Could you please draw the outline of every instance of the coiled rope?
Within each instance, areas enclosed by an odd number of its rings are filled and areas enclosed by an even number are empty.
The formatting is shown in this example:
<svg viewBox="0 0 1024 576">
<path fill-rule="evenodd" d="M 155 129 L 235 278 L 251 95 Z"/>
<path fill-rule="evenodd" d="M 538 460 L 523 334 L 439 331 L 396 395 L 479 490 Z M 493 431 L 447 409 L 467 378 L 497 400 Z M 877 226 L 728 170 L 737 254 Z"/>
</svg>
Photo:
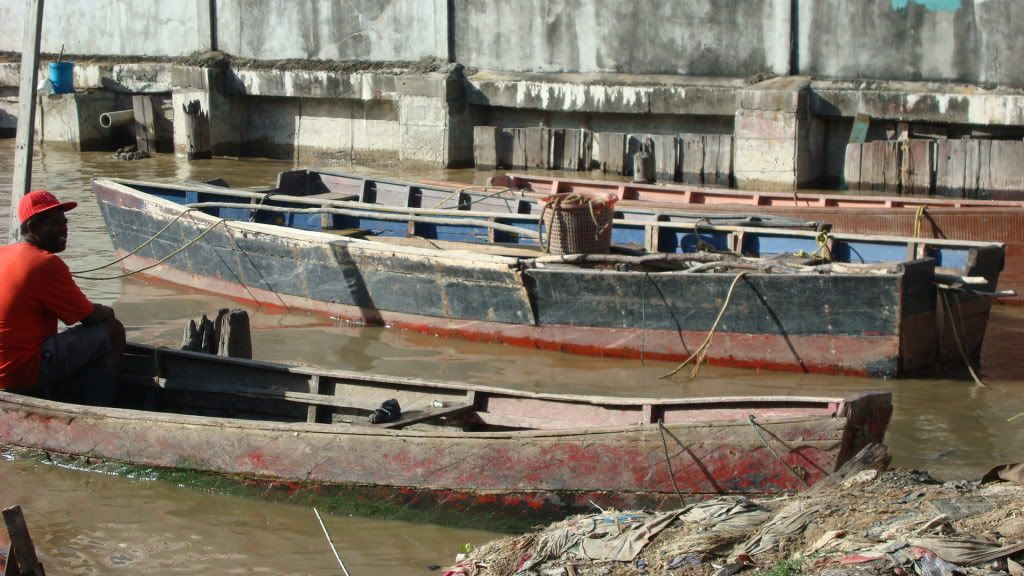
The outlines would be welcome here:
<svg viewBox="0 0 1024 576">
<path fill-rule="evenodd" d="M 730 303 L 739 280 L 747 275 L 747 272 L 739 272 L 734 278 L 728 290 L 726 297 L 718 314 L 706 337 L 702 343 L 693 354 L 672 371 L 660 377 L 660 379 L 666 379 L 671 378 L 692 362 L 694 362 L 689 378 L 691 380 L 695 379 L 697 376 L 710 348 L 713 337 Z"/>
</svg>

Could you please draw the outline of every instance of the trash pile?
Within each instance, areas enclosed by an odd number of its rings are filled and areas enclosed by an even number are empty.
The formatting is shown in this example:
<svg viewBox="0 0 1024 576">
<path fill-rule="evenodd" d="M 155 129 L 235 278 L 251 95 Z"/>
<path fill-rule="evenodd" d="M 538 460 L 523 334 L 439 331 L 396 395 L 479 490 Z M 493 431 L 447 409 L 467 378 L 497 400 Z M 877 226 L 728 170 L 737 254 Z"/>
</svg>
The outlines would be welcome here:
<svg viewBox="0 0 1024 576">
<path fill-rule="evenodd" d="M 925 472 L 880 472 L 871 468 L 832 482 L 826 481 L 801 494 L 770 498 L 727 496 L 687 504 L 672 512 L 602 512 L 572 517 L 537 532 L 495 541 L 459 558 L 446 576 L 608 576 L 646 574 L 731 576 L 735 574 L 808 574 L 834 576 L 893 574 L 901 576 L 1005 575 L 1024 576 L 1024 464 L 995 468 L 980 481 L 939 482 Z"/>
<path fill-rule="evenodd" d="M 136 145 L 128 145 L 118 149 L 112 154 L 112 158 L 127 161 L 151 158 L 149 152 L 137 150 Z"/>
</svg>

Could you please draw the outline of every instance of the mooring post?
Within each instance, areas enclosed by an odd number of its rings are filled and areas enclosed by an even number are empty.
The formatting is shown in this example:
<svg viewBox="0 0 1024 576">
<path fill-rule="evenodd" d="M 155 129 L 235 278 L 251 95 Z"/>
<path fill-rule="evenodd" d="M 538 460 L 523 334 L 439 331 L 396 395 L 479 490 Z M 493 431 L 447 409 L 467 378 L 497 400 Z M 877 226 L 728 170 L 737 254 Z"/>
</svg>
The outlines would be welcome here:
<svg viewBox="0 0 1024 576">
<path fill-rule="evenodd" d="M 33 151 L 33 136 L 35 119 L 36 77 L 38 68 L 44 0 L 26 0 L 23 40 L 22 44 L 21 75 L 19 95 L 19 116 L 17 120 L 14 171 L 11 193 L 11 209 L 10 213 L 8 243 L 18 242 L 20 238 L 20 223 L 17 212 L 21 198 L 28 192 L 31 185 L 31 175 Z"/>
<path fill-rule="evenodd" d="M 4 519 L 11 543 L 8 551 L 6 568 L 3 576 L 46 576 L 42 565 L 39 561 L 21 508 L 18 504 L 3 510 Z"/>
<path fill-rule="evenodd" d="M 204 313 L 198 323 L 194 320 L 189 320 L 185 327 L 181 346 L 182 350 L 201 352 L 236 358 L 252 359 L 251 333 L 248 314 L 245 310 L 224 308 L 219 310 L 215 320 L 211 322 Z"/>
</svg>

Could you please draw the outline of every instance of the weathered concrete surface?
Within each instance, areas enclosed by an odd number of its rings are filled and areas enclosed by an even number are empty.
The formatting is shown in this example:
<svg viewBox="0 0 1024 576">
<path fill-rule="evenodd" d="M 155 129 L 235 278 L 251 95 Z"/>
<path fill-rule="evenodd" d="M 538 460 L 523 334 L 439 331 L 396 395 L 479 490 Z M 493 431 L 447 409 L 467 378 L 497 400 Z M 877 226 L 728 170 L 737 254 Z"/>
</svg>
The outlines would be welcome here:
<svg viewBox="0 0 1024 576">
<path fill-rule="evenodd" d="M 1024 126 L 1024 89 L 1002 88 L 988 90 L 965 84 L 926 82 L 870 82 L 817 80 L 812 83 L 811 109 L 815 115 L 852 117 L 858 113 L 865 113 L 874 118 L 921 122 L 933 122 L 945 124 L 967 124 L 979 126 Z"/>
<path fill-rule="evenodd" d="M 800 0 L 799 5 L 799 71 L 803 74 L 831 78 L 901 80 L 945 80 L 1024 87 L 1024 70 L 1017 64 L 1024 59 L 1024 44 L 1019 41 L 1024 13 L 1024 4 L 1018 0 L 957 0 L 942 3 L 917 0 Z"/>
<path fill-rule="evenodd" d="M 46 3 L 41 42 L 41 51 L 57 54 L 63 45 L 67 54 L 89 54 L 167 56 L 179 56 L 210 50 L 210 0 L 182 0 L 178 2 L 167 2 L 159 0 L 51 0 Z M 23 15 L 26 3 L 22 0 L 1 0 L 0 5 L 0 51 L 20 51 L 23 34 Z"/>
<path fill-rule="evenodd" d="M 734 153 L 734 174 L 737 185 L 742 188 L 771 190 L 796 188 L 800 183 L 811 181 L 819 176 L 811 166 L 810 152 L 807 146 L 811 129 L 808 107 L 809 78 L 787 77 L 764 82 L 742 91 L 739 98 L 740 106 L 736 113 Z"/>
<path fill-rule="evenodd" d="M 18 101 L 16 97 L 5 96 L 0 98 L 0 137 L 14 137 L 16 130 L 18 112 Z"/>
<path fill-rule="evenodd" d="M 454 60 L 481 69 L 530 72 L 590 72 L 741 77 L 764 74 L 777 75 L 789 72 L 791 8 L 790 0 L 746 0 L 742 2 L 623 2 L 619 0 L 521 0 L 514 2 L 495 2 L 480 0 L 454 0 Z"/>
<path fill-rule="evenodd" d="M 99 123 L 99 115 L 119 108 L 120 102 L 115 94 L 97 91 L 98 92 L 52 95 L 47 95 L 40 98 L 40 106 L 37 113 L 35 134 L 38 141 L 65 144 L 77 151 L 110 149 L 117 130 L 103 129 Z"/>
<path fill-rule="evenodd" d="M 361 59 L 379 61 L 415 60 L 425 57 L 447 58 L 448 34 L 447 0 L 362 0 L 357 2 L 333 0 L 313 0 L 301 2 L 290 0 L 217 0 L 217 25 L 218 47 L 226 52 L 246 58 L 269 59 Z"/>
<path fill-rule="evenodd" d="M 734 115 L 738 102 L 738 92 L 746 86 L 746 82 L 738 78 L 714 78 L 621 74 L 513 74 L 487 71 L 477 73 L 466 78 L 466 101 L 475 105 L 559 111 L 636 114 L 709 115 Z"/>
</svg>

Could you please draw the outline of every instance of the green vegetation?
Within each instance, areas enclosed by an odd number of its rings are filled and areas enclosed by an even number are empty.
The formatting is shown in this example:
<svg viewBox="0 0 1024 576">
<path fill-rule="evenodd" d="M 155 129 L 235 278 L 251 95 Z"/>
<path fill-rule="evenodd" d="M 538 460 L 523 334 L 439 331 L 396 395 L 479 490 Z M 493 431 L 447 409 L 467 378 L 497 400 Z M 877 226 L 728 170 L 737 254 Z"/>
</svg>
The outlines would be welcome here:
<svg viewBox="0 0 1024 576">
<path fill-rule="evenodd" d="M 756 573 L 760 576 L 797 576 L 802 574 L 802 565 L 803 559 L 795 558 L 782 561 L 767 569 Z"/>
</svg>

